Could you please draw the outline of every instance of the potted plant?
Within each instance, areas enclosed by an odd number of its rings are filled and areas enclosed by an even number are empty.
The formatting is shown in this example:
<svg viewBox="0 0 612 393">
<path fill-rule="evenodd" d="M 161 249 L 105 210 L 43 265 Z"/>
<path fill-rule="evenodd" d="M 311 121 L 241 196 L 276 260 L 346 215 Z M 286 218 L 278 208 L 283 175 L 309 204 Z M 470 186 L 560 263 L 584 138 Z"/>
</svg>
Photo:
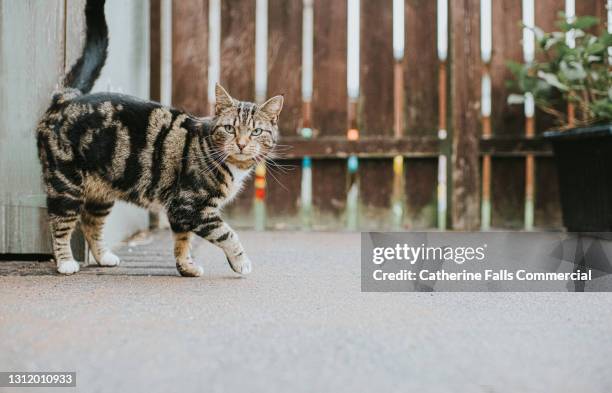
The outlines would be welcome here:
<svg viewBox="0 0 612 393">
<path fill-rule="evenodd" d="M 534 27 L 537 43 L 538 59 L 530 64 L 508 63 L 515 78 L 509 84 L 522 94 L 511 94 L 508 100 L 510 104 L 523 103 L 526 97 L 533 98 L 535 105 L 544 112 L 553 116 L 556 122 L 555 129 L 543 134 L 552 144 L 558 172 L 564 225 L 569 232 L 612 232 L 612 35 L 606 32 L 596 35 L 589 32 L 597 26 L 599 20 L 590 16 L 576 18 L 569 23 L 562 13 L 558 23 L 559 31 L 547 33 Z"/>
</svg>

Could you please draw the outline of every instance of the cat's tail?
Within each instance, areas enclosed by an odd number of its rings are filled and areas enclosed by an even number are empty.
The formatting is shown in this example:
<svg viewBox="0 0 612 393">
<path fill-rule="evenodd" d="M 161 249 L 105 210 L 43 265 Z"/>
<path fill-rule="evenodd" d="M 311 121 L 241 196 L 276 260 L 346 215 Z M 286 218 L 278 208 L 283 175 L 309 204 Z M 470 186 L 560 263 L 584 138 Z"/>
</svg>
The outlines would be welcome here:
<svg viewBox="0 0 612 393">
<path fill-rule="evenodd" d="M 77 89 L 84 93 L 88 93 L 92 88 L 101 71 L 107 57 L 108 39 L 108 30 L 104 13 L 104 6 L 105 0 L 87 0 L 85 9 L 86 25 L 86 40 L 81 57 L 78 59 L 64 79 L 64 87 Z"/>
</svg>

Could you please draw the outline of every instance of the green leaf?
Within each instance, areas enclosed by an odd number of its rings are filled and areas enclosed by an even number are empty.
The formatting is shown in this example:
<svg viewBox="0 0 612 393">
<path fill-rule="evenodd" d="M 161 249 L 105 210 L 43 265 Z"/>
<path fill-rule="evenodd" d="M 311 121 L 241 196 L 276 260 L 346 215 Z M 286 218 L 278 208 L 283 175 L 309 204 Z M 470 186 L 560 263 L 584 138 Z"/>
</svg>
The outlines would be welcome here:
<svg viewBox="0 0 612 393">
<path fill-rule="evenodd" d="M 561 74 L 566 80 L 573 81 L 584 80 L 587 76 L 586 72 L 580 63 L 576 62 L 572 62 L 568 64 L 567 62 L 561 60 L 560 66 L 560 70 Z"/>
<path fill-rule="evenodd" d="M 552 73 L 548 73 L 541 71 L 539 71 L 537 75 L 540 78 L 550 85 L 558 89 L 563 91 L 567 91 L 569 90 L 567 86 L 561 83 L 556 75 Z"/>
<path fill-rule="evenodd" d="M 516 94 L 509 94 L 507 98 L 507 103 L 510 105 L 524 104 L 525 100 L 525 99 L 524 95 Z"/>
</svg>

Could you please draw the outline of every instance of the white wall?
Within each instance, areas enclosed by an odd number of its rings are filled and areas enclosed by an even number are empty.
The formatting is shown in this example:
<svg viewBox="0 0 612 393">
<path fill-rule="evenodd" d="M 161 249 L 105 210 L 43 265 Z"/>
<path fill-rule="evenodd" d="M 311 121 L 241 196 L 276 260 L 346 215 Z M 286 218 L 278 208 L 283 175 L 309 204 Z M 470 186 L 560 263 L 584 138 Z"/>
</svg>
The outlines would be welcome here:
<svg viewBox="0 0 612 393">
<path fill-rule="evenodd" d="M 100 77 L 94 86 L 93 91 L 110 91 L 133 95 L 145 99 L 149 99 L 149 1 L 141 1 L 107 0 L 105 9 L 110 41 L 107 61 Z M 114 207 L 105 227 L 105 237 L 111 247 L 139 230 L 148 228 L 148 211 L 123 202 L 117 202 Z"/>
</svg>

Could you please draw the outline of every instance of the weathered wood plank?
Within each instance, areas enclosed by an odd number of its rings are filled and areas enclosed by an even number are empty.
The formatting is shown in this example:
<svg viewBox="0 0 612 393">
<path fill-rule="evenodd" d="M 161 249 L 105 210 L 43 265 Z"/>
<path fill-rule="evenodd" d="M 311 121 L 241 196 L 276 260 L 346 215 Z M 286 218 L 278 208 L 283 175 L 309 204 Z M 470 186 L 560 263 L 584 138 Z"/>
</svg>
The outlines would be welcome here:
<svg viewBox="0 0 612 393">
<path fill-rule="evenodd" d="M 493 173 L 491 185 L 492 205 L 491 223 L 494 228 L 518 229 L 523 228 L 524 224 L 523 220 L 524 216 L 525 192 L 525 158 L 497 158 L 492 160 Z"/>
<path fill-rule="evenodd" d="M 268 164 L 266 177 L 267 189 L 266 201 L 268 220 L 268 225 L 273 228 L 278 229 L 295 228 L 299 227 L 300 222 L 299 209 L 299 203 L 302 173 L 300 160 L 280 160 L 273 164 Z"/>
<path fill-rule="evenodd" d="M 209 110 L 207 97 L 208 77 L 208 0 L 192 0 L 188 1 L 173 1 L 172 30 L 172 46 L 173 50 L 172 63 L 173 92 L 171 101 L 174 106 L 200 116 L 207 115 Z"/>
<path fill-rule="evenodd" d="M 479 228 L 480 198 L 480 184 L 478 147 L 481 126 L 479 116 L 480 81 L 479 14 L 479 0 L 457 0 L 450 2 L 450 24 L 451 40 L 450 45 L 452 61 L 451 89 L 452 111 L 452 194 L 451 215 L 454 229 L 473 230 Z"/>
<path fill-rule="evenodd" d="M 296 135 L 301 124 L 302 108 L 301 79 L 302 57 L 302 0 L 269 0 L 268 7 L 268 35 L 268 96 L 284 94 L 284 103 L 279 125 L 281 134 L 281 144 L 285 144 L 283 138 Z M 272 163 L 268 165 L 267 176 L 267 192 L 266 201 L 269 225 L 276 228 L 298 226 L 300 218 L 298 208 L 301 186 L 301 162 L 297 160 L 290 160 L 277 163 L 283 167 L 275 167 Z M 280 152 L 285 150 L 280 148 Z"/>
<path fill-rule="evenodd" d="M 302 108 L 301 88 L 302 46 L 302 0 L 268 0 L 269 14 L 268 18 L 269 22 L 268 59 L 268 96 L 284 94 L 284 103 L 279 125 L 282 136 L 295 135 L 301 122 Z"/>
<path fill-rule="evenodd" d="M 36 123 L 48 105 L 51 95 L 64 73 L 64 0 L 50 0 L 45 2 L 31 1 L 0 2 L 0 80 L 2 84 L 0 91 L 0 176 L 4 185 L 0 194 L 0 253 L 50 253 L 50 245 L 40 167 L 36 153 L 35 131 Z"/>
<path fill-rule="evenodd" d="M 551 229 L 563 227 L 561 211 L 557 169 L 553 158 L 549 157 L 536 158 L 536 177 L 535 181 L 536 185 L 535 204 L 535 226 L 538 228 Z"/>
<path fill-rule="evenodd" d="M 161 0 L 150 0 L 150 6 L 149 10 L 150 14 L 149 42 L 150 52 L 150 82 L 149 87 L 151 100 L 160 101 L 160 68 L 161 64 L 160 41 L 161 40 L 160 33 L 160 14 Z"/>
<path fill-rule="evenodd" d="M 600 22 L 598 28 L 591 29 L 590 33 L 599 33 L 605 30 L 606 28 L 607 13 L 606 6 L 606 0 L 596 0 L 582 1 L 578 0 L 580 1 L 576 1 L 576 16 L 594 16 L 598 18 Z"/>
<path fill-rule="evenodd" d="M 313 101 L 313 127 L 328 135 L 345 135 L 347 128 L 347 90 L 346 83 L 347 75 L 346 62 L 347 40 L 347 1 L 314 0 L 314 63 L 313 78 L 314 82 Z"/>
<path fill-rule="evenodd" d="M 429 137 L 379 138 L 373 137 L 361 139 L 357 141 L 349 141 L 342 137 L 328 137 L 311 140 L 305 140 L 301 138 L 285 138 L 282 142 L 290 147 L 283 155 L 283 159 L 291 159 L 309 156 L 316 158 L 345 158 L 351 155 L 374 158 L 393 157 L 397 155 L 402 155 L 410 157 L 434 157 L 440 154 L 440 141 L 436 138 Z M 530 154 L 537 156 L 552 156 L 552 149 L 549 143 L 543 138 L 528 138 L 521 136 L 517 137 L 495 137 L 488 139 L 480 139 L 478 155 L 489 154 L 495 156 L 523 156 Z"/>
<path fill-rule="evenodd" d="M 542 138 L 535 138 L 515 137 L 507 138 L 501 137 L 497 138 L 495 137 L 490 139 L 484 139 L 480 141 L 480 153 L 482 154 L 486 153 L 496 156 L 524 156 L 528 154 L 532 154 L 538 156 L 552 156 L 552 149 L 549 143 Z"/>
<path fill-rule="evenodd" d="M 559 17 L 558 13 L 565 10 L 565 0 L 539 0 L 535 2 L 535 24 L 546 32 L 559 31 L 556 22 Z M 555 127 L 555 122 L 553 117 L 537 109 L 535 114 L 536 132 L 538 134 Z M 564 111 L 566 110 L 566 106 L 564 104 L 559 110 Z M 539 54 L 537 58 L 541 59 L 543 55 Z"/>
<path fill-rule="evenodd" d="M 223 0 L 221 10 L 221 83 L 234 98 L 251 101 L 255 100 L 254 86 L 255 42 L 255 0 Z"/>
<path fill-rule="evenodd" d="M 255 55 L 255 1 L 249 0 L 223 0 L 221 6 L 221 69 L 220 82 L 233 97 L 242 100 L 254 101 L 255 97 L 254 89 Z M 252 213 L 254 189 L 252 178 L 245 182 L 245 188 L 227 210 L 228 214 L 241 225 L 252 225 Z"/>
<path fill-rule="evenodd" d="M 361 136 L 382 135 L 393 135 L 393 49 L 392 38 L 393 18 L 392 1 L 379 2 L 373 1 L 361 1 L 360 44 L 360 111 L 358 115 L 358 125 Z"/>
<path fill-rule="evenodd" d="M 512 75 L 505 63 L 509 61 L 523 62 L 523 52 L 521 43 L 522 37 L 522 30 L 521 23 L 522 13 L 520 3 L 503 1 L 494 3 L 492 7 L 492 18 L 493 48 L 491 60 L 491 83 L 492 111 L 491 115 L 492 133 L 497 136 L 506 135 L 520 136 L 524 134 L 524 111 L 522 105 L 508 105 L 507 98 L 510 92 L 506 85 L 506 81 L 512 79 Z"/>
<path fill-rule="evenodd" d="M 397 155 L 416 156 L 429 156 L 431 157 L 439 155 L 439 142 L 437 138 L 403 138 L 399 139 L 389 138 L 365 138 L 354 141 L 349 141 L 342 137 L 327 137 L 311 140 L 306 140 L 298 138 L 288 138 L 282 142 L 292 147 L 282 155 L 286 158 L 298 158 L 306 156 L 310 156 L 314 158 L 346 158 L 351 155 L 355 155 L 361 157 L 393 157 Z"/>
<path fill-rule="evenodd" d="M 335 228 L 343 226 L 342 217 L 346 204 L 347 172 L 347 165 L 346 160 L 336 160 L 313 160 L 312 173 L 313 223 L 314 228 Z"/>
<path fill-rule="evenodd" d="M 437 158 L 415 158 L 413 159 L 405 159 L 404 180 L 407 209 L 405 213 L 404 222 L 405 227 L 411 229 L 428 229 L 435 228 L 437 223 L 437 200 L 436 195 L 437 185 L 437 175 L 438 165 Z"/>
<path fill-rule="evenodd" d="M 406 45 L 405 49 L 404 72 L 405 106 L 406 110 L 404 123 L 406 130 L 406 135 L 427 135 L 432 136 L 436 135 L 438 124 L 438 65 L 437 48 L 436 14 L 437 10 L 436 1 L 428 0 L 406 0 L 405 7 L 405 39 Z"/>
<path fill-rule="evenodd" d="M 390 208 L 393 185 L 393 160 L 389 158 L 383 159 L 371 159 L 369 158 L 360 160 L 359 177 L 360 175 L 360 214 L 359 223 L 362 230 L 372 230 L 389 229 L 391 216 Z"/>
<path fill-rule="evenodd" d="M 66 27 L 65 66 L 65 71 L 68 72 L 75 61 L 80 57 L 85 39 L 85 29 L 86 27 L 84 15 L 84 11 L 86 0 L 68 0 L 66 3 Z"/>
</svg>

